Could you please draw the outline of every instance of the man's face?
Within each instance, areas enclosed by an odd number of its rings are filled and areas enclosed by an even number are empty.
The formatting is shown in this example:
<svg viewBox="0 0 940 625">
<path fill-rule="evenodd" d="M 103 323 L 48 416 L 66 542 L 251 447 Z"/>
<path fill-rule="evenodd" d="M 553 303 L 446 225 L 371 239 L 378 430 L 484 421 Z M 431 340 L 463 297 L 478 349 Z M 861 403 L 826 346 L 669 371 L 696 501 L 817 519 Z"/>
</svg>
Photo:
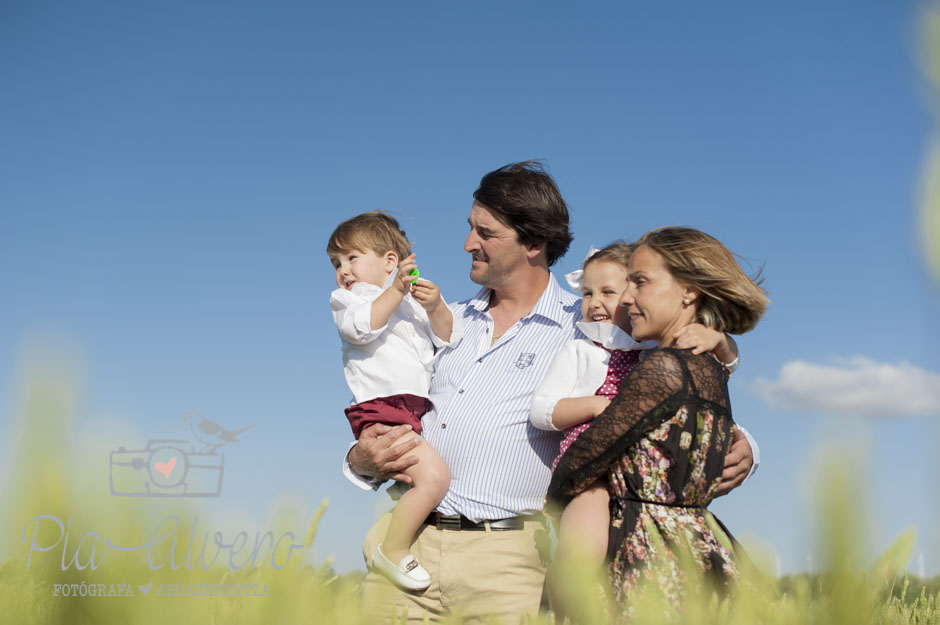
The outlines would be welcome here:
<svg viewBox="0 0 940 625">
<path fill-rule="evenodd" d="M 491 288 L 502 286 L 516 270 L 526 264 L 528 248 L 519 242 L 515 231 L 501 222 L 482 204 L 474 201 L 468 221 L 471 229 L 463 248 L 473 256 L 470 277 L 473 282 Z"/>
</svg>

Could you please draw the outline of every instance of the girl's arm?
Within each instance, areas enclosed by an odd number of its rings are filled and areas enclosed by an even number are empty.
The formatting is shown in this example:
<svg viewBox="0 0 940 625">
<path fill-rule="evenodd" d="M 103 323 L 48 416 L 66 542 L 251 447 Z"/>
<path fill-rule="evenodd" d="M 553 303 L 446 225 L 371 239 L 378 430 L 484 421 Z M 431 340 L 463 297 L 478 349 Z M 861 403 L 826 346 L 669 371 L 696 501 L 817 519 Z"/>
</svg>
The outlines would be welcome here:
<svg viewBox="0 0 940 625">
<path fill-rule="evenodd" d="M 726 367 L 732 372 L 737 368 L 738 360 L 738 349 L 735 340 L 727 334 L 700 324 L 694 323 L 682 328 L 672 336 L 676 341 L 675 346 L 681 349 L 692 348 L 694 354 L 699 354 L 705 352 L 710 352 Z"/>
<path fill-rule="evenodd" d="M 552 424 L 558 429 L 565 429 L 595 418 L 603 412 L 611 401 L 601 396 L 592 395 L 580 397 L 567 397 L 558 400 L 554 407 L 551 417 Z"/>
<path fill-rule="evenodd" d="M 733 338 L 726 333 L 721 333 L 721 340 L 712 352 L 717 359 L 727 368 L 733 372 L 737 367 L 739 356 L 737 345 Z"/>
<path fill-rule="evenodd" d="M 555 431 L 567 426 L 555 424 L 555 414 L 558 404 L 573 394 L 580 376 L 578 358 L 578 344 L 582 342 L 578 340 L 572 340 L 562 346 L 553 359 L 544 377 L 534 393 L 532 403 L 530 407 L 530 421 L 534 427 L 544 430 Z M 573 422 L 575 423 L 592 418 L 592 413 Z"/>
</svg>

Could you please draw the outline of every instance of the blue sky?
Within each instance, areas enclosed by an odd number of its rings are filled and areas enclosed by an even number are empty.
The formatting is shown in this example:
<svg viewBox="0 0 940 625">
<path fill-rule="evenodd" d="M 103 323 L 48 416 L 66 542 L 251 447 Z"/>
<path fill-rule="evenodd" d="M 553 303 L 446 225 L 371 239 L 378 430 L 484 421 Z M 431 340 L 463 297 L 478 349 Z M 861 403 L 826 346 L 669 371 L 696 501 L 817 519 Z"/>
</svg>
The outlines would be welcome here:
<svg viewBox="0 0 940 625">
<path fill-rule="evenodd" d="M 577 268 L 587 248 L 668 224 L 694 225 L 718 237 L 755 268 L 763 266 L 773 306 L 756 331 L 739 338 L 743 362 L 731 385 L 735 415 L 759 440 L 764 464 L 751 482 L 712 507 L 733 531 L 774 547 L 784 572 L 805 569 L 812 546 L 812 490 L 822 479 L 817 462 L 826 449 L 842 449 L 859 464 L 873 553 L 905 527 L 919 525 L 927 573 L 940 571 L 936 445 L 940 443 L 940 336 L 935 327 L 940 299 L 923 266 L 916 213 L 932 127 L 929 90 L 918 65 L 921 4 L 913 1 L 747 3 L 472 3 L 83 3 L 13 2 L 0 4 L 0 316 L 0 453 L 11 458 L 29 362 L 69 363 L 80 389 L 69 431 L 75 454 L 93 466 L 119 445 L 187 434 L 181 417 L 192 408 L 232 428 L 257 423 L 228 454 L 223 496 L 204 505 L 219 521 L 264 527 L 268 511 L 285 501 L 306 515 L 326 496 L 332 500 L 317 544 L 317 558 L 332 554 L 340 571 L 360 567 L 359 542 L 388 498 L 359 492 L 342 480 L 338 465 L 351 434 L 341 411 L 346 402 L 339 347 L 326 305 L 334 277 L 323 248 L 336 222 L 368 209 L 394 210 L 414 244 L 421 270 L 453 301 L 475 294 L 463 245 L 472 192 L 484 173 L 510 161 L 544 158 L 570 206 L 575 242 L 555 274 Z M 126 500 L 114 498 L 105 514 L 119 514 Z"/>
</svg>

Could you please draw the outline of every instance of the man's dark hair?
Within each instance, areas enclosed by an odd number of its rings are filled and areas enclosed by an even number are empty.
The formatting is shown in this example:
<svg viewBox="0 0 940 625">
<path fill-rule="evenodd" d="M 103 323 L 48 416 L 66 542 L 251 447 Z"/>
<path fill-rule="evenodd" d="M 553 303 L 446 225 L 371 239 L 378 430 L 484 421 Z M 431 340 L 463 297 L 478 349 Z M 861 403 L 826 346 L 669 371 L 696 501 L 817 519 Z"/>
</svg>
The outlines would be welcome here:
<svg viewBox="0 0 940 625">
<path fill-rule="evenodd" d="M 553 180 L 540 161 L 528 161 L 506 165 L 483 176 L 479 187 L 473 194 L 473 198 L 492 212 L 498 220 L 515 231 L 519 242 L 526 245 L 544 244 L 547 262 L 550 267 L 566 252 L 573 238 L 569 228 L 569 215 L 565 202 Z"/>
</svg>

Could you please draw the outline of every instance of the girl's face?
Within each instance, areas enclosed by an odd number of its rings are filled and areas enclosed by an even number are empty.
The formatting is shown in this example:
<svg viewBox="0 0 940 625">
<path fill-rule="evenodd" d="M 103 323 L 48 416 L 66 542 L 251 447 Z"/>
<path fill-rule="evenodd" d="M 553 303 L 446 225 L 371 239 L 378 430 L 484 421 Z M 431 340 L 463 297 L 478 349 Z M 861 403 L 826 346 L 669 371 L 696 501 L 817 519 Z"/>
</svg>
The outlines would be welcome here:
<svg viewBox="0 0 940 625">
<path fill-rule="evenodd" d="M 583 273 L 581 314 L 585 320 L 591 322 L 613 323 L 629 333 L 630 331 L 629 319 L 624 310 L 618 307 L 619 300 L 624 290 L 627 286 L 627 269 L 616 262 L 602 261 L 588 262 Z"/>
</svg>

